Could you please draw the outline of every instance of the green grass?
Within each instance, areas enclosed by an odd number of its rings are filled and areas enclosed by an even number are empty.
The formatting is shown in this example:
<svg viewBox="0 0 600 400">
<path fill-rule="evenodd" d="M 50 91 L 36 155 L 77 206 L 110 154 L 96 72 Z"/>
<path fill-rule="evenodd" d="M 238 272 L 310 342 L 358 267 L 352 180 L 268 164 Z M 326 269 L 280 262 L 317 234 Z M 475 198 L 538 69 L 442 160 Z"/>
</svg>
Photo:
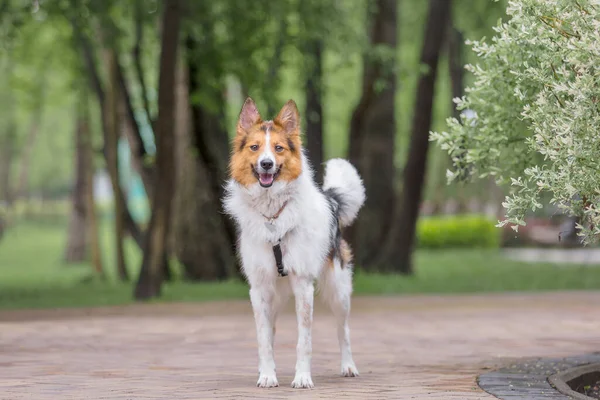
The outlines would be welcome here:
<svg viewBox="0 0 600 400">
<path fill-rule="evenodd" d="M 112 259 L 110 227 L 106 223 L 102 232 L 105 268 L 110 274 L 106 282 L 91 278 L 90 265 L 66 265 L 61 261 L 66 239 L 64 224 L 48 223 L 22 223 L 12 228 L 0 243 L 0 309 L 76 307 L 126 304 L 132 302 L 132 284 L 116 283 Z M 386 295 L 420 293 L 460 293 L 483 292 L 600 289 L 600 268 L 577 266 L 557 266 L 546 264 L 525 264 L 504 259 L 496 250 L 431 250 L 418 252 L 416 256 L 416 274 L 410 277 L 370 274 L 358 271 L 355 280 L 355 295 Z M 232 281 L 210 284 L 196 284 L 177 281 L 165 285 L 161 301 L 199 301 L 247 298 L 247 287 L 244 282 Z M 132 243 L 127 244 L 127 257 L 133 277 L 140 260 L 140 254 Z"/>
</svg>

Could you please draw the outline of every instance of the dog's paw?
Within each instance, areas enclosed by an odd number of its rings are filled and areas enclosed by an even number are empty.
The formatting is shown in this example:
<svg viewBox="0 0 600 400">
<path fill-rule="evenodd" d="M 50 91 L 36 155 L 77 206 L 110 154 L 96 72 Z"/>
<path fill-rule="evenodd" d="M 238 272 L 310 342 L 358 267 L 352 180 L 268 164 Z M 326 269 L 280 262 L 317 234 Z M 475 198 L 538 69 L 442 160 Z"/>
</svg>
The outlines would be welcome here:
<svg viewBox="0 0 600 400">
<path fill-rule="evenodd" d="M 341 373 L 342 377 L 355 377 L 359 376 L 359 373 L 357 368 L 353 362 L 348 362 L 350 363 L 346 363 L 342 364 Z"/>
<path fill-rule="evenodd" d="M 272 374 L 260 374 L 259 378 L 257 382 L 257 387 L 266 388 L 273 387 L 277 387 L 279 386 L 278 381 L 276 376 L 273 372 Z"/>
<path fill-rule="evenodd" d="M 301 372 L 297 373 L 291 385 L 294 388 L 301 388 L 310 389 L 314 388 L 314 386 L 310 373 L 304 372 Z"/>
</svg>

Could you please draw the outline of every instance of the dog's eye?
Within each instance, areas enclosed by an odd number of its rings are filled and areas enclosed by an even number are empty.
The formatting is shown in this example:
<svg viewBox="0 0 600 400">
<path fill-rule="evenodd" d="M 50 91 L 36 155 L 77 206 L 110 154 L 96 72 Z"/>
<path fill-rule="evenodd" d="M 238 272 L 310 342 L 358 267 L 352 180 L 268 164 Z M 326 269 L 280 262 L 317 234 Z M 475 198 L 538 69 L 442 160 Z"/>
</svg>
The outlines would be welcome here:
<svg viewBox="0 0 600 400">
<path fill-rule="evenodd" d="M 282 146 L 278 145 L 275 146 L 275 151 L 278 153 L 282 152 L 285 149 Z"/>
<path fill-rule="evenodd" d="M 251 145 L 250 148 L 252 151 L 257 151 L 259 147 L 258 145 Z"/>
</svg>

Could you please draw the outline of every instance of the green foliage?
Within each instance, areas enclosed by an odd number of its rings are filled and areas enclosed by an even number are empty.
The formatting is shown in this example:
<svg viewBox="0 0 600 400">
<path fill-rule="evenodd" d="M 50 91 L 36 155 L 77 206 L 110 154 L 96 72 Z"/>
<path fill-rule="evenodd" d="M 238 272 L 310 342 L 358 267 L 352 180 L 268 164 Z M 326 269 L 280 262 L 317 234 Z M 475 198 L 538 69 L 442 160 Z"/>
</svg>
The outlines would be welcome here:
<svg viewBox="0 0 600 400">
<path fill-rule="evenodd" d="M 488 37 L 494 34 L 493 28 L 501 18 L 505 16 L 505 12 L 508 0 L 487 0 L 483 1 L 461 0 L 453 0 L 453 19 L 457 28 L 465 34 L 468 39 L 475 38 Z"/>
<path fill-rule="evenodd" d="M 504 204 L 507 210 L 507 219 L 500 224 L 524 225 L 525 212 L 541 208 L 541 195 L 551 193 L 551 202 L 569 214 L 583 216 L 581 232 L 587 242 L 595 240 L 600 232 L 600 213 L 597 209 L 600 179 L 597 157 L 600 146 L 598 96 L 600 77 L 597 61 L 600 53 L 597 28 L 600 23 L 600 9 L 595 2 L 588 0 L 511 0 L 508 4 L 507 13 L 510 19 L 495 28 L 496 34 L 491 41 L 484 40 L 471 43 L 478 57 L 478 64 L 468 68 L 475 75 L 475 82 L 458 104 L 460 109 L 470 109 L 476 112 L 474 119 L 448 120 L 449 132 L 432 133 L 432 139 L 437 141 L 452 157 L 454 168 L 449 174 L 450 180 L 467 177 L 493 175 L 500 182 L 511 182 L 512 192 Z"/>
<path fill-rule="evenodd" d="M 217 2 L 187 1 L 182 45 L 187 36 L 199 41 L 195 53 L 185 55 L 199 59 L 198 77 L 200 84 L 192 98 L 210 111 L 221 113 L 225 110 L 230 133 L 244 96 L 250 94 L 258 101 L 261 110 L 277 107 L 289 98 L 295 98 L 302 109 L 304 101 L 304 78 L 312 71 L 313 57 L 305 45 L 312 40 L 322 40 L 325 44 L 323 85 L 325 125 L 325 146 L 327 156 L 345 156 L 350 115 L 360 94 L 363 55 L 381 60 L 387 65 L 394 59 L 399 70 L 397 104 L 399 140 L 397 165 L 401 166 L 411 119 L 415 85 L 418 75 L 418 60 L 426 3 L 419 0 L 401 1 L 399 5 L 399 48 L 395 55 L 387 48 L 368 48 L 366 18 L 375 2 L 371 0 L 344 1 L 330 0 L 288 0 L 274 3 L 266 0 L 250 1 L 225 0 Z M 140 31 L 142 36 L 140 57 L 151 117 L 156 117 L 156 94 L 160 37 L 158 20 L 162 2 L 138 0 L 58 0 L 33 2 L 26 0 L 8 0 L 9 12 L 3 14 L 0 38 L 1 49 L 14 51 L 11 59 L 17 57 L 15 85 L 17 100 L 18 150 L 21 149 L 37 99 L 43 99 L 43 118 L 31 171 L 31 189 L 46 190 L 52 186 L 67 187 L 71 176 L 72 105 L 74 87 L 87 81 L 86 71 L 81 64 L 81 52 L 73 35 L 71 20 L 75 20 L 92 44 L 101 78 L 106 79 L 101 56 L 103 45 L 113 46 L 118 50 L 137 115 L 143 126 L 148 126 L 145 116 L 142 90 L 132 55 Z M 481 1 L 474 7 L 469 0 L 457 0 L 455 7 L 461 29 L 471 36 L 484 32 L 489 20 L 496 20 L 501 9 L 496 3 Z M 436 102 L 437 126 L 449 112 L 448 77 L 443 76 Z M 143 128 L 148 151 L 152 153 L 152 136 Z M 284 43 L 280 61 L 274 58 L 275 49 L 280 42 Z M 94 132 L 100 131 L 99 120 L 95 117 Z"/>
<path fill-rule="evenodd" d="M 69 189 L 72 172 L 72 132 L 73 118 L 71 118 L 73 101 L 73 74 L 76 58 L 72 48 L 71 33 L 66 21 L 56 18 L 38 6 L 38 2 L 12 0 L 1 3 L 8 6 L 7 12 L 2 14 L 0 36 L 1 43 L 0 62 L 6 69 L 0 77 L 0 136 L 7 134 L 7 128 L 13 136 L 13 187 L 17 177 L 21 172 L 21 156 L 25 147 L 33 145 L 28 142 L 32 130 L 37 132 L 32 152 L 30 168 L 29 188 L 39 192 L 54 192 Z"/>
<path fill-rule="evenodd" d="M 262 0 L 247 2 L 227 0 L 219 2 L 196 2 L 190 4 L 190 15 L 196 16 L 186 22 L 186 35 L 198 42 L 193 54 L 187 56 L 199 59 L 199 79 L 202 83 L 191 99 L 216 113 L 222 106 L 219 102 L 226 84 L 229 86 L 228 123 L 231 132 L 244 96 L 250 95 L 256 100 L 261 110 L 274 109 L 290 98 L 295 98 L 302 108 L 304 79 L 312 69 L 313 57 L 306 49 L 307 42 L 317 39 L 324 40 L 327 51 L 335 53 L 336 70 L 354 60 L 354 55 L 360 52 L 364 43 L 364 1 L 342 2 L 331 0 L 292 0 L 277 2 Z"/>
<path fill-rule="evenodd" d="M 500 244 L 500 231 L 495 228 L 495 222 L 484 216 L 474 215 L 458 215 L 456 216 L 424 217 L 419 219 L 417 227 L 417 247 L 423 249 L 475 248 L 498 248 Z"/>
</svg>

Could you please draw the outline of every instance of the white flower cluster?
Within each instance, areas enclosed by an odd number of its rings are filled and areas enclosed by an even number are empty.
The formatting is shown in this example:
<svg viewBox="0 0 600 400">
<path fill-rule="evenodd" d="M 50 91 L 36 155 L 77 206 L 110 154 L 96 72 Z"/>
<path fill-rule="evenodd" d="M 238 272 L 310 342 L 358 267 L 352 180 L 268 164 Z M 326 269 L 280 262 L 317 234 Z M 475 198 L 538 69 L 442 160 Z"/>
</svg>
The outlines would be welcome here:
<svg viewBox="0 0 600 400">
<path fill-rule="evenodd" d="M 600 235 L 600 213 L 598 209 L 600 197 L 600 0 L 510 0 L 507 8 L 508 22 L 499 24 L 491 41 L 468 41 L 478 56 L 479 64 L 466 66 L 476 79 L 462 99 L 455 99 L 459 110 L 471 110 L 470 116 L 463 115 L 460 120 L 448 119 L 448 132 L 432 132 L 430 137 L 451 154 L 454 170 L 447 173 L 450 180 L 493 175 L 499 183 L 511 182 L 511 193 L 503 204 L 507 211 L 506 219 L 498 225 L 524 225 L 524 213 L 541 207 L 540 198 L 544 191 L 551 194 L 551 201 L 569 214 L 581 216 L 580 233 L 588 243 Z"/>
</svg>

